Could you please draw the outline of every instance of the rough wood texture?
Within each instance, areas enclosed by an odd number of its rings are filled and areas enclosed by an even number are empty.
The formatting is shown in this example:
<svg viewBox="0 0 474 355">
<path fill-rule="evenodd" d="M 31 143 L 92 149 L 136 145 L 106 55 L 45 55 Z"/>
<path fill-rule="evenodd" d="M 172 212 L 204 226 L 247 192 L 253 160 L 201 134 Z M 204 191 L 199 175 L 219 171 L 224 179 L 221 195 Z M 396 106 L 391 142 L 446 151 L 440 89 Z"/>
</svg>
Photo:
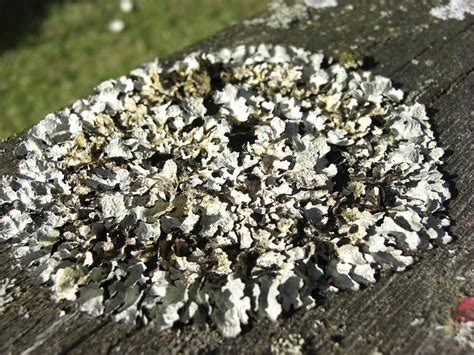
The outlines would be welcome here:
<svg viewBox="0 0 474 355">
<path fill-rule="evenodd" d="M 300 311 L 275 323 L 264 320 L 255 321 L 236 339 L 224 339 L 214 330 L 196 329 L 189 327 L 158 333 L 152 327 L 131 328 L 105 318 L 95 319 L 72 311 L 68 303 L 52 304 L 47 289 L 31 285 L 25 272 L 13 268 L 8 244 L 0 245 L 0 278 L 15 278 L 23 291 L 0 317 L 0 353 L 116 353 L 235 352 L 252 353 L 269 352 L 272 345 L 292 334 L 300 335 L 305 340 L 301 348 L 304 352 L 331 353 L 448 353 L 453 354 L 470 352 L 453 339 L 449 310 L 463 296 L 474 294 L 472 239 L 474 219 L 472 199 L 473 191 L 473 157 L 472 122 L 474 107 L 471 96 L 474 82 L 474 52 L 473 17 L 468 15 L 465 21 L 436 21 L 428 12 L 438 1 L 386 1 L 384 5 L 370 1 L 353 1 L 354 11 L 340 11 L 349 2 L 340 0 L 341 6 L 320 11 L 321 18 L 309 27 L 296 24 L 287 30 L 271 30 L 264 26 L 252 27 L 239 24 L 185 50 L 216 48 L 244 43 L 269 43 L 294 45 L 336 56 L 357 43 L 357 52 L 370 59 L 371 70 L 389 77 L 406 92 L 411 92 L 409 99 L 416 99 L 426 105 L 442 146 L 449 151 L 444 169 L 455 193 L 448 210 L 454 222 L 452 232 L 457 238 L 451 245 L 425 253 L 414 267 L 405 273 L 386 275 L 375 285 L 356 293 L 344 292 L 322 301 L 320 306 L 310 312 Z M 15 161 L 11 154 L 14 138 L 0 145 L 5 152 L 0 154 L 0 174 L 15 173 Z M 393 11 L 389 16 L 381 17 L 381 11 Z M 71 310 L 61 317 L 60 309 Z M 25 318 L 20 311 L 27 311 L 29 318 Z"/>
</svg>

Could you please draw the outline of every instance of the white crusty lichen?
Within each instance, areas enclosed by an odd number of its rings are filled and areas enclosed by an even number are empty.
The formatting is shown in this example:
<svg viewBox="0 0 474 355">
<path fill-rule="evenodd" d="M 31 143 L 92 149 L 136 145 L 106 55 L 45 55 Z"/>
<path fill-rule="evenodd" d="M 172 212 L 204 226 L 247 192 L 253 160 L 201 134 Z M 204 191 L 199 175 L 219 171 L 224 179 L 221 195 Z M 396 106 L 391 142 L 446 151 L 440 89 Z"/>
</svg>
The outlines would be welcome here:
<svg viewBox="0 0 474 355">
<path fill-rule="evenodd" d="M 272 342 L 270 349 L 271 354 L 299 355 L 303 354 L 304 339 L 298 334 L 289 334 L 284 338 L 280 338 Z"/>
<path fill-rule="evenodd" d="M 304 24 L 318 18 L 318 15 L 311 13 L 315 9 L 322 9 L 337 6 L 337 0 L 270 0 L 268 4 L 268 14 L 243 21 L 244 25 L 261 25 L 263 24 L 274 29 L 285 29 L 289 28 L 291 24 L 299 22 Z"/>
<path fill-rule="evenodd" d="M 375 281 L 382 270 L 402 271 L 412 264 L 420 252 L 450 241 L 444 204 L 451 196 L 439 168 L 444 150 L 438 147 L 422 104 L 403 104 L 403 94 L 386 78 L 328 61 L 320 54 L 292 47 L 261 45 L 221 49 L 214 53 L 196 52 L 170 65 L 156 61 L 142 65 L 127 76 L 101 84 L 92 95 L 59 112 L 50 114 L 26 133 L 14 153 L 20 158 L 18 175 L 2 178 L 0 185 L 0 240 L 13 243 L 13 255 L 39 284 L 51 285 L 53 299 L 75 301 L 79 309 L 95 316 L 110 315 L 118 321 L 150 323 L 162 330 L 177 324 L 211 323 L 225 336 L 237 336 L 252 317 L 265 317 L 275 321 L 282 313 L 315 305 L 314 295 L 341 289 L 356 290 Z"/>
<path fill-rule="evenodd" d="M 431 15 L 440 19 L 445 20 L 449 19 L 464 20 L 466 14 L 474 15 L 474 2 L 471 0 L 450 0 L 447 4 L 432 8 L 430 12 Z"/>
<path fill-rule="evenodd" d="M 316 8 L 320 8 L 333 7 L 337 6 L 337 0 L 304 0 L 305 4 L 309 7 Z"/>
</svg>

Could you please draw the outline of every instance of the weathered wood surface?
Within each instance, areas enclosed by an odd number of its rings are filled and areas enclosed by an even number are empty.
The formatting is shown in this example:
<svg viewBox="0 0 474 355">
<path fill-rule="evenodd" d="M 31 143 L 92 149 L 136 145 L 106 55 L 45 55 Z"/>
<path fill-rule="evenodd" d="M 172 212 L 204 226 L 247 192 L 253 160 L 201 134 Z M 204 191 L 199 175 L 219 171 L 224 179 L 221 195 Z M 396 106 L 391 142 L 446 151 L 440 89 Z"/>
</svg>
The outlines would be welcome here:
<svg viewBox="0 0 474 355">
<path fill-rule="evenodd" d="M 216 331 L 187 327 L 159 333 L 151 327 L 131 328 L 105 318 L 97 319 L 71 311 L 61 316 L 61 309 L 73 309 L 68 303 L 55 304 L 50 301 L 48 290 L 30 284 L 26 273 L 13 268 L 8 244 L 0 244 L 0 279 L 15 278 L 23 291 L 0 317 L 0 354 L 31 353 L 163 353 L 186 352 L 254 353 L 269 352 L 272 345 L 294 333 L 304 338 L 303 351 L 313 353 L 437 353 L 470 353 L 450 335 L 450 309 L 463 296 L 474 294 L 472 237 L 474 221 L 472 198 L 473 192 L 473 141 L 472 136 L 474 107 L 471 95 L 474 83 L 474 52 L 473 17 L 468 14 L 465 20 L 436 21 L 428 12 L 438 1 L 387 1 L 382 5 L 376 1 L 351 1 L 354 11 L 341 11 L 341 7 L 322 10 L 320 19 L 308 27 L 296 24 L 287 30 L 271 30 L 264 26 L 252 27 L 239 24 L 185 50 L 216 48 L 244 43 L 269 43 L 294 45 L 336 56 L 356 44 L 357 52 L 370 59 L 371 70 L 389 77 L 406 92 L 412 92 L 408 99 L 416 99 L 426 105 L 442 146 L 449 151 L 444 171 L 451 182 L 455 195 L 448 209 L 453 222 L 452 232 L 457 239 L 451 245 L 426 252 L 414 267 L 404 273 L 383 276 L 377 284 L 356 293 L 344 292 L 322 301 L 320 306 L 311 311 L 299 311 L 275 323 L 264 320 L 255 321 L 236 339 L 224 339 Z M 0 154 L 0 174 L 15 173 L 15 160 L 10 153 L 16 139 L 0 144 L 6 151 Z M 381 16 L 381 11 L 393 11 L 387 16 Z M 350 2 L 339 0 L 343 7 Z"/>
</svg>

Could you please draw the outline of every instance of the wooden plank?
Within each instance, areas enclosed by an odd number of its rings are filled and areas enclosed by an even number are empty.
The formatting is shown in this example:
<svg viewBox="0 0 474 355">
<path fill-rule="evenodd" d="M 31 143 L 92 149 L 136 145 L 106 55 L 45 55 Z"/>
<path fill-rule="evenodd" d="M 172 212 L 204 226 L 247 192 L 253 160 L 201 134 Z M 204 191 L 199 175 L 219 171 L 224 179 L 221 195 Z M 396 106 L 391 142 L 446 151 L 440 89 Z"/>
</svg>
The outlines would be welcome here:
<svg viewBox="0 0 474 355">
<path fill-rule="evenodd" d="M 296 24 L 287 30 L 248 26 L 238 24 L 176 54 L 175 58 L 196 49 L 208 50 L 233 45 L 267 43 L 294 45 L 336 56 L 357 44 L 356 51 L 373 63 L 371 70 L 389 77 L 406 92 L 412 92 L 408 99 L 416 99 L 427 106 L 441 145 L 449 151 L 444 171 L 452 184 L 455 195 L 449 206 L 449 213 L 454 222 L 452 232 L 457 238 L 451 245 L 426 252 L 416 265 L 404 273 L 383 276 L 377 284 L 356 293 L 344 292 L 322 301 L 320 306 L 311 311 L 299 311 L 274 323 L 264 319 L 255 321 L 236 339 L 224 339 L 215 330 L 186 327 L 159 333 L 151 327 L 133 328 L 105 319 L 96 319 L 71 311 L 61 317 L 61 309 L 72 309 L 67 303 L 54 304 L 50 300 L 48 290 L 31 284 L 25 272 L 11 268 L 9 244 L 0 245 L 0 278 L 15 278 L 23 291 L 0 317 L 0 353 L 118 353 L 233 352 L 252 353 L 269 352 L 273 344 L 292 335 L 300 336 L 304 342 L 301 347 L 304 352 L 333 353 L 369 353 L 377 351 L 383 353 L 468 353 L 446 329 L 451 324 L 449 313 L 460 297 L 474 294 L 472 240 L 474 219 L 472 199 L 473 193 L 473 119 L 474 54 L 473 16 L 463 20 L 436 21 L 428 11 L 440 1 L 387 1 L 383 4 L 361 0 L 350 2 L 355 9 L 340 11 L 349 2 L 340 0 L 340 7 L 322 10 L 320 19 L 310 25 Z M 0 174 L 15 174 L 15 160 L 11 154 L 16 138 L 0 144 L 0 156 Z M 381 11 L 392 11 L 390 15 L 382 16 Z"/>
</svg>

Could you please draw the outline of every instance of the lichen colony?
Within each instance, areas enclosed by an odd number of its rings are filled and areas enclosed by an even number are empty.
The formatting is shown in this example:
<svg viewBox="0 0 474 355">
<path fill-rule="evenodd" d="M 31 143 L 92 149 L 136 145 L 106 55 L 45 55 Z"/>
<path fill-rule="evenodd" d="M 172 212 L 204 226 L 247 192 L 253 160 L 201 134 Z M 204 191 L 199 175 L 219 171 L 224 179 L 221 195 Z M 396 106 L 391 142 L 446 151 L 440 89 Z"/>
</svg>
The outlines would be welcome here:
<svg viewBox="0 0 474 355">
<path fill-rule="evenodd" d="M 323 55 L 291 47 L 260 45 L 223 49 L 214 53 L 197 52 L 173 63 L 150 62 L 116 80 L 104 81 L 91 96 L 48 116 L 25 134 L 15 153 L 20 158 L 18 175 L 0 178 L 0 240 L 11 242 L 14 256 L 38 284 L 49 285 L 54 298 L 75 301 L 79 309 L 95 316 L 111 315 L 118 320 L 147 323 L 164 330 L 178 323 L 207 323 L 217 327 L 224 336 L 235 336 L 241 332 L 241 325 L 258 316 L 276 320 L 280 314 L 315 304 L 314 295 L 343 289 L 356 290 L 375 281 L 382 269 L 401 271 L 414 262 L 417 253 L 451 240 L 444 228 L 449 225 L 442 204 L 451 196 L 439 170 L 443 150 L 437 146 L 422 104 L 404 105 L 402 92 L 392 87 L 391 80 L 325 60 Z"/>
</svg>

